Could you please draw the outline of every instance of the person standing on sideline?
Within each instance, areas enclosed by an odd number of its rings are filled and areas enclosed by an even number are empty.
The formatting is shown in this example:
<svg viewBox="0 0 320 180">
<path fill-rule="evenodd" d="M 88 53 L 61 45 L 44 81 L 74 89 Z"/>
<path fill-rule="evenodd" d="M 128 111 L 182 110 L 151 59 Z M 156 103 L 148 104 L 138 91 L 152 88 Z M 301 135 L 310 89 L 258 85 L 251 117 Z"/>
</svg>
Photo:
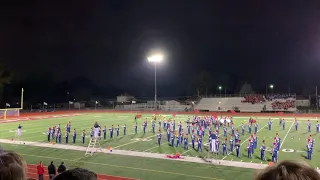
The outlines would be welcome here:
<svg viewBox="0 0 320 180">
<path fill-rule="evenodd" d="M 42 162 L 41 160 L 37 166 L 37 168 L 38 180 L 44 180 L 44 168 Z"/>
<path fill-rule="evenodd" d="M 55 178 L 56 174 L 56 168 L 54 164 L 53 165 L 53 161 L 51 161 L 50 166 L 49 164 L 48 169 L 49 179 L 52 180 Z"/>
<path fill-rule="evenodd" d="M 64 162 L 61 162 L 61 164 L 58 168 L 58 173 L 60 174 L 66 171 L 66 166 L 65 168 Z"/>
</svg>

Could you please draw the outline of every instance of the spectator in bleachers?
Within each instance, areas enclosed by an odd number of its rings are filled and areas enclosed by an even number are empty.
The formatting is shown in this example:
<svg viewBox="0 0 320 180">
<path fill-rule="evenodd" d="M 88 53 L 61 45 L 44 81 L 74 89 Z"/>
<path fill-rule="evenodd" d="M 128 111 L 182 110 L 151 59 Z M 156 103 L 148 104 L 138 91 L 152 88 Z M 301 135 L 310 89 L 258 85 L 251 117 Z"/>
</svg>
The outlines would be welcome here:
<svg viewBox="0 0 320 180">
<path fill-rule="evenodd" d="M 53 180 L 56 175 L 56 168 L 54 164 L 53 165 L 53 161 L 52 160 L 49 166 L 48 165 L 48 169 L 49 179 L 52 180 Z"/>
<path fill-rule="evenodd" d="M 41 160 L 37 166 L 37 168 L 38 180 L 44 180 L 44 168 L 42 162 Z"/>
<path fill-rule="evenodd" d="M 0 149 L 0 179 L 3 180 L 21 180 L 25 179 L 25 167 L 24 169 L 25 163 L 22 157 L 16 153 L 12 151 L 6 151 L 2 149 Z"/>
<path fill-rule="evenodd" d="M 248 95 L 244 97 L 246 99 L 241 101 L 244 103 L 252 103 L 252 104 L 265 102 L 265 99 L 263 95 L 254 94 L 252 95 Z"/>
<path fill-rule="evenodd" d="M 64 162 L 61 162 L 61 164 L 58 168 L 58 173 L 60 174 L 66 171 L 66 166 L 65 168 Z"/>
<path fill-rule="evenodd" d="M 76 169 L 71 169 L 62 173 L 57 176 L 54 180 L 97 180 L 97 174 L 91 171 L 85 169 L 79 168 L 74 168 Z"/>
<path fill-rule="evenodd" d="M 286 99 L 291 98 L 295 99 L 295 95 L 281 94 L 271 94 L 273 95 L 268 95 L 267 94 L 266 99 L 270 101 L 280 99 Z"/>
<path fill-rule="evenodd" d="M 320 180 L 320 176 L 318 172 L 307 164 L 303 162 L 285 161 L 283 161 L 273 166 L 267 168 L 261 171 L 255 178 L 255 180 Z"/>
<path fill-rule="evenodd" d="M 271 101 L 284 99 L 284 100 L 288 99 L 289 100 L 293 100 L 295 99 L 295 95 L 282 94 L 278 94 L 266 95 L 267 96 L 257 94 L 253 94 L 251 95 L 246 95 L 242 101 L 244 103 L 252 103 L 252 104 L 265 102 L 265 100 Z M 289 99 L 290 98 L 292 99 Z"/>
<path fill-rule="evenodd" d="M 288 110 L 290 108 L 295 108 L 295 100 L 288 100 L 284 102 L 278 101 L 276 101 L 272 102 L 272 106 L 273 110 Z"/>
</svg>

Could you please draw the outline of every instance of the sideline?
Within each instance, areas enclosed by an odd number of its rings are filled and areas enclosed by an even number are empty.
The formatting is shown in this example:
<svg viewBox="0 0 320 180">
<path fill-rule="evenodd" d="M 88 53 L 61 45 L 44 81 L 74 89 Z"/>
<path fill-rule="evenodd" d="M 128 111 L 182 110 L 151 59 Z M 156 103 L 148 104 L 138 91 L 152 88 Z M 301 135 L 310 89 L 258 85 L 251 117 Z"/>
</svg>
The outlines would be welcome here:
<svg viewBox="0 0 320 180">
<path fill-rule="evenodd" d="M 111 153 L 110 151 L 106 149 L 102 149 L 102 153 L 111 154 L 121 155 L 124 156 L 131 156 L 147 158 L 162 159 L 162 160 L 188 162 L 194 163 L 211 164 L 209 163 L 211 159 L 207 159 L 195 157 L 188 157 L 184 156 L 183 159 L 175 159 L 167 158 L 165 154 L 154 153 L 142 152 L 123 150 L 113 150 Z M 82 151 L 85 152 L 87 148 L 87 147 L 76 146 L 60 144 L 54 144 L 54 145 L 47 143 L 31 142 L 25 141 L 25 145 L 28 146 L 43 147 L 59 149 L 70 150 Z M 230 161 L 224 160 L 220 160 L 219 165 L 235 167 L 238 167 L 254 169 L 262 169 L 264 168 L 268 165 L 266 164 L 249 163 L 243 162 Z M 0 143 L 13 144 L 19 144 L 21 145 L 19 141 L 12 141 L 4 139 L 0 139 Z M 216 163 L 211 163 L 214 164 Z"/>
<path fill-rule="evenodd" d="M 18 153 L 21 155 L 25 156 L 42 158 L 47 159 L 56 160 L 60 160 L 72 162 L 79 162 L 87 164 L 92 164 L 97 165 L 108 166 L 112 167 L 130 169 L 144 171 L 160 173 L 167 174 L 177 175 L 190 177 L 197 178 L 205 179 L 218 180 L 224 180 L 224 179 L 209 177 L 193 175 L 180 173 L 174 172 L 165 171 L 150 169 L 141 168 L 128 166 L 115 165 L 111 164 L 103 163 L 91 162 L 78 160 L 61 158 L 57 157 L 41 156 L 28 154 Z"/>
</svg>

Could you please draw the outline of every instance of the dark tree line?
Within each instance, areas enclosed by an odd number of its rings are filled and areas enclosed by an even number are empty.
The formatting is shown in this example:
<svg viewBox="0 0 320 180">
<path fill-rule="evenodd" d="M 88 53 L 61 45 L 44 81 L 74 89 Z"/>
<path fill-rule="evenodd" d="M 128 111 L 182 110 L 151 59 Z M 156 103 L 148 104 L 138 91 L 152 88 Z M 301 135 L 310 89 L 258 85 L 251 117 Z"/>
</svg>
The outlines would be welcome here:
<svg viewBox="0 0 320 180">
<path fill-rule="evenodd" d="M 115 98 L 116 94 L 112 88 L 107 88 L 98 86 L 88 79 L 83 77 L 76 78 L 70 81 L 54 82 L 53 75 L 47 72 L 35 72 L 30 74 L 23 80 L 19 82 L 14 81 L 3 86 L 4 92 L 3 94 L 5 98 L 4 100 L 7 102 L 19 100 L 21 93 L 21 88 L 24 88 L 24 100 L 30 103 L 47 102 L 54 103 L 58 103 L 72 101 L 87 101 L 93 98 L 107 98 L 113 96 Z"/>
<path fill-rule="evenodd" d="M 46 102 L 56 102 L 54 103 L 73 101 L 87 101 L 93 98 L 114 98 L 118 95 L 124 92 L 124 90 L 113 89 L 112 87 L 102 87 L 95 84 L 87 78 L 81 76 L 70 81 L 56 82 L 54 81 L 53 74 L 46 72 L 39 71 L 28 74 L 22 81 L 18 82 L 11 78 L 13 76 L 4 76 L 3 80 L 0 79 L 0 93 L 4 95 L 3 101 L 8 101 L 19 100 L 21 93 L 21 88 L 24 88 L 24 100 L 31 103 Z M 191 76 L 192 77 L 186 87 L 186 95 L 192 96 L 197 95 L 201 96 L 205 95 L 218 94 L 220 91 L 218 87 L 221 86 L 224 95 L 225 90 L 227 94 L 231 94 L 235 93 L 239 94 L 249 94 L 254 92 L 250 84 L 242 81 L 238 81 L 236 77 L 228 74 L 215 74 L 208 71 L 203 71 L 199 73 Z"/>
<path fill-rule="evenodd" d="M 192 95 L 197 94 L 195 95 L 203 96 L 215 94 L 219 94 L 220 92 L 219 86 L 220 87 L 223 94 L 225 93 L 230 94 L 250 94 L 255 92 L 252 89 L 251 85 L 244 81 L 238 79 L 235 75 L 229 74 L 218 73 L 214 73 L 207 71 L 202 71 L 200 72 L 195 74 L 188 85 L 187 90 L 187 94 Z"/>
</svg>

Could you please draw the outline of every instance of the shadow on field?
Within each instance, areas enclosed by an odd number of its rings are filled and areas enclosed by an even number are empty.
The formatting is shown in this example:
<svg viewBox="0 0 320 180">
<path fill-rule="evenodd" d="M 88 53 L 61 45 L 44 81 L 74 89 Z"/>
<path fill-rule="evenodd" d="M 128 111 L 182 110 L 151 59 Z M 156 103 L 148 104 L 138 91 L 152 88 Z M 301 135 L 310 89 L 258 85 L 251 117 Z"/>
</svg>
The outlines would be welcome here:
<svg viewBox="0 0 320 180">
<path fill-rule="evenodd" d="M 117 140 L 121 140 L 124 136 L 120 136 L 122 137 L 117 138 Z"/>
<path fill-rule="evenodd" d="M 300 156 L 306 159 L 308 159 L 306 155 L 300 154 Z"/>
<path fill-rule="evenodd" d="M 131 134 L 131 140 L 133 137 L 134 139 L 137 134 L 133 134 L 132 136 Z"/>
</svg>

